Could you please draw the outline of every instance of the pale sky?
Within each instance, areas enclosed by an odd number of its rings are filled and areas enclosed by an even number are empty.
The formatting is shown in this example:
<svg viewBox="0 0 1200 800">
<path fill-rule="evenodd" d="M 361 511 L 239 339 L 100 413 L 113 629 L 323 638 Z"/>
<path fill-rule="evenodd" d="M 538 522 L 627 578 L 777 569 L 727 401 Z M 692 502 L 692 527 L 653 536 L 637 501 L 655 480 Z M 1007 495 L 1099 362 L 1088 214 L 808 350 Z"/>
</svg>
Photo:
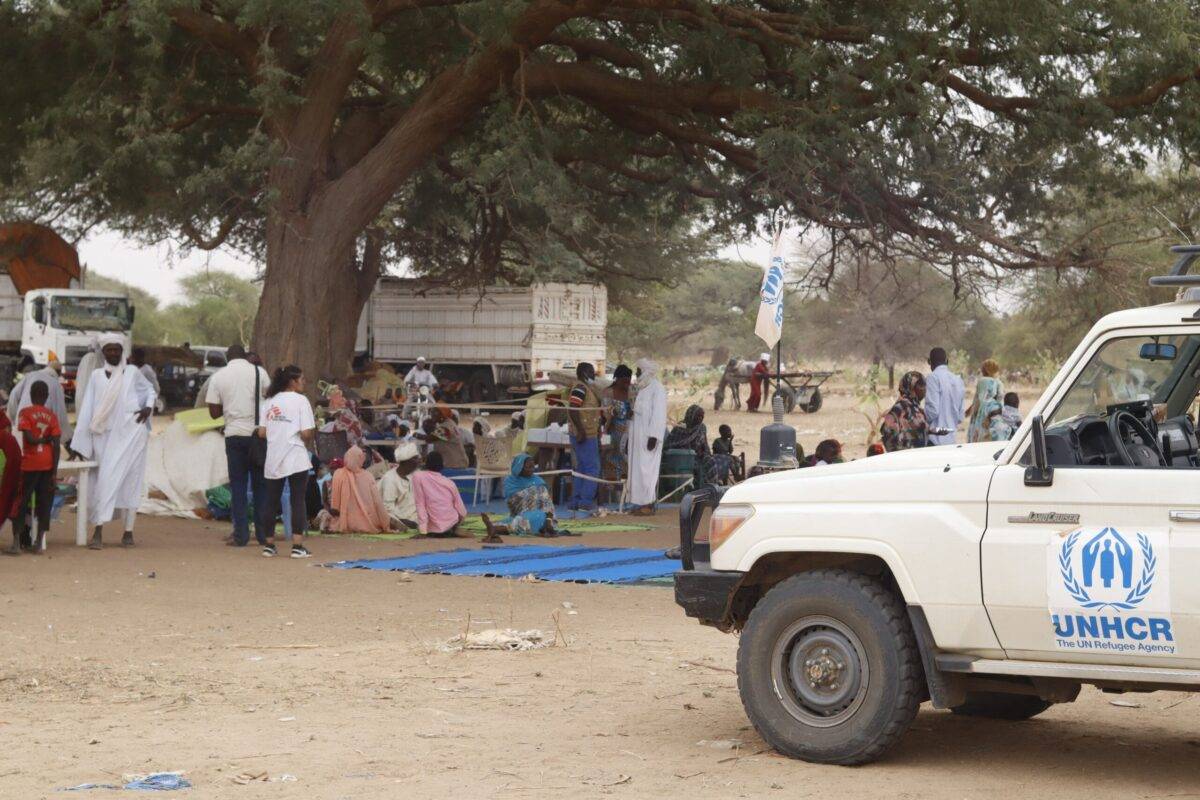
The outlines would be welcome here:
<svg viewBox="0 0 1200 800">
<path fill-rule="evenodd" d="M 179 256 L 178 248 L 165 244 L 149 247 L 143 247 L 117 233 L 105 231 L 88 238 L 78 246 L 81 263 L 91 272 L 119 279 L 148 291 L 156 296 L 165 304 L 179 299 L 178 278 L 211 268 L 227 270 L 248 278 L 255 277 L 255 266 L 240 255 L 221 250 L 208 252 L 195 250 L 186 258 Z"/>
<path fill-rule="evenodd" d="M 91 272 L 119 279 L 151 292 L 164 304 L 180 299 L 178 282 L 179 278 L 210 268 L 227 270 L 252 279 L 256 273 L 255 265 L 239 254 L 223 250 L 207 252 L 195 250 L 186 258 L 180 257 L 177 247 L 165 244 L 145 248 L 115 232 L 103 231 L 86 239 L 78 248 L 81 262 Z M 770 241 L 764 236 L 724 248 L 719 255 L 724 258 L 743 260 L 760 267 L 765 266 L 770 255 Z"/>
</svg>

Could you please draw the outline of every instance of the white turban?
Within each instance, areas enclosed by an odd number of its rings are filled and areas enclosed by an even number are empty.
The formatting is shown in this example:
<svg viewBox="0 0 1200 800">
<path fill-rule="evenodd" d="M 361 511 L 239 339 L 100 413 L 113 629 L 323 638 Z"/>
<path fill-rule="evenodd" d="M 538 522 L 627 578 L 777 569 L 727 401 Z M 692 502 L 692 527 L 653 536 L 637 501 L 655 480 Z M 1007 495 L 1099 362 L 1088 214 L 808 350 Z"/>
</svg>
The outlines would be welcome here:
<svg viewBox="0 0 1200 800">
<path fill-rule="evenodd" d="M 402 442 L 394 451 L 394 457 L 397 462 L 404 462 L 418 457 L 419 453 L 416 444 L 412 442 Z"/>
<path fill-rule="evenodd" d="M 656 362 L 644 358 L 636 361 L 636 366 L 640 373 L 637 382 L 638 388 L 644 388 L 657 378 L 659 367 Z"/>
<path fill-rule="evenodd" d="M 760 354 L 760 361 L 770 362 L 770 353 L 766 352 Z"/>
</svg>

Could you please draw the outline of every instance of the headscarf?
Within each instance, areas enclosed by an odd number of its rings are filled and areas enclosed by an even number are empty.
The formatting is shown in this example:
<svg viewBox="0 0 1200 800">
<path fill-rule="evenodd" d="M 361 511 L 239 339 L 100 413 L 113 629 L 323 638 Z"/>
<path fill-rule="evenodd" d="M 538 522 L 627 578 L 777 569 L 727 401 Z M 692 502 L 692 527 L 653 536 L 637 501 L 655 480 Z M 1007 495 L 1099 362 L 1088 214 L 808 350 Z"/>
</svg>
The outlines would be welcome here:
<svg viewBox="0 0 1200 800">
<path fill-rule="evenodd" d="M 700 405 L 693 404 L 688 407 L 685 412 L 683 423 L 674 427 L 668 434 L 665 443 L 665 449 L 683 449 L 692 450 L 701 456 L 709 455 L 709 450 L 706 427 L 702 421 L 703 410 Z"/>
<path fill-rule="evenodd" d="M 354 446 L 347 450 L 344 456 L 344 465 L 334 473 L 331 488 L 331 502 L 340 510 L 333 529 L 338 532 L 384 532 L 388 530 L 388 516 L 375 480 L 364 468 L 366 454 L 361 448 Z"/>
<path fill-rule="evenodd" d="M 127 355 L 123 337 L 115 332 L 99 335 L 98 344 L 101 355 L 104 348 L 110 345 L 119 345 L 122 349 L 121 357 L 107 385 L 92 414 L 90 425 L 91 432 L 98 435 L 106 433 L 110 428 L 112 415 L 125 392 L 129 376 L 125 368 L 127 364 Z M 107 369 L 108 363 L 104 360 L 102 368 Z"/>
<path fill-rule="evenodd" d="M 529 454 L 521 453 L 514 458 L 510 469 L 510 475 L 504 479 L 504 496 L 506 500 L 512 496 L 531 487 L 545 485 L 543 479 L 536 475 L 526 477 L 521 474 L 525 464 L 530 458 Z"/>
<path fill-rule="evenodd" d="M 636 384 L 639 389 L 643 389 L 650 385 L 652 381 L 656 380 L 659 369 L 657 363 L 649 359 L 644 358 L 636 361 L 636 365 L 642 374 L 638 377 Z"/>
<path fill-rule="evenodd" d="M 925 384 L 924 376 L 920 372 L 910 371 L 901 378 L 899 389 L 899 399 L 885 415 L 880 430 L 885 448 L 889 451 L 908 449 L 919 446 L 924 446 L 927 440 L 927 421 L 917 393 Z"/>
</svg>

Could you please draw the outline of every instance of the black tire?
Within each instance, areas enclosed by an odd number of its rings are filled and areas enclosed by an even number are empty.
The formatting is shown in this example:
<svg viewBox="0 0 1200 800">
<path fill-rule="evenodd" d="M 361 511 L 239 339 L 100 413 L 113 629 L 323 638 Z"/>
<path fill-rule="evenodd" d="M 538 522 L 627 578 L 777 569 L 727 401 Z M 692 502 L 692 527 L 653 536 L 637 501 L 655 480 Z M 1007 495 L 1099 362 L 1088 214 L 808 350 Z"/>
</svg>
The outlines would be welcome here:
<svg viewBox="0 0 1200 800">
<path fill-rule="evenodd" d="M 753 725 L 770 746 L 788 756 L 812 762 L 851 765 L 867 763 L 880 757 L 902 737 L 914 718 L 922 698 L 923 673 L 915 637 L 901 599 L 875 579 L 851 571 L 831 569 L 808 572 L 791 577 L 772 588 L 754 608 L 741 635 L 738 656 L 738 683 L 743 705 Z M 808 676 L 829 668 L 816 677 L 823 685 L 809 682 Z M 803 667 L 805 675 L 798 675 L 792 666 Z"/>
<path fill-rule="evenodd" d="M 490 402 L 496 400 L 496 388 L 491 370 L 478 370 L 470 374 L 467 384 L 467 393 L 470 403 Z"/>
<path fill-rule="evenodd" d="M 823 396 L 819 389 L 814 389 L 813 393 L 803 410 L 810 414 L 817 413 L 821 408 L 823 404 Z"/>
<path fill-rule="evenodd" d="M 1048 709 L 1053 704 L 1035 696 L 1029 695 L 994 692 L 968 692 L 966 702 L 950 710 L 957 715 L 1016 721 L 1026 720 L 1034 717 Z"/>
<path fill-rule="evenodd" d="M 784 404 L 784 409 L 785 413 L 789 413 L 793 412 L 796 406 L 796 397 L 794 392 L 786 388 L 775 391 L 774 396 L 782 397 Z"/>
</svg>

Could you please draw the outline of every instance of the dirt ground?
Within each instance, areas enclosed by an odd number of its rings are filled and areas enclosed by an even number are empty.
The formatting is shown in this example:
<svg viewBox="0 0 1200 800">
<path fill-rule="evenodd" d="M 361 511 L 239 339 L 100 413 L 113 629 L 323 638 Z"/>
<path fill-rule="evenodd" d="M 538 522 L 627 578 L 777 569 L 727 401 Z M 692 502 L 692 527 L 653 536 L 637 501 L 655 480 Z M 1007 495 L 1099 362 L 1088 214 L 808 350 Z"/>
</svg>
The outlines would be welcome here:
<svg viewBox="0 0 1200 800">
<path fill-rule="evenodd" d="M 737 638 L 689 622 L 674 604 L 670 588 L 595 586 L 324 569 L 320 563 L 354 557 L 379 557 L 468 544 L 317 539 L 313 561 L 265 560 L 254 550 L 222 547 L 224 524 L 142 518 L 137 549 L 92 552 L 69 545 L 73 519 L 68 512 L 54 528 L 47 556 L 0 559 L 0 742 L 0 798 L 58 797 L 59 788 L 158 770 L 184 770 L 202 798 L 289 798 L 718 797 L 987 798 L 1004 797 L 1154 798 L 1198 795 L 1196 701 L 1183 694 L 1126 695 L 1138 708 L 1110 705 L 1110 696 L 1086 689 L 1080 700 L 1023 723 L 973 721 L 924 708 L 910 734 L 883 763 L 852 769 L 809 765 L 773 755 L 747 724 L 732 674 Z M 555 612 L 568 645 L 524 653 L 444 652 L 439 645 L 467 629 L 502 627 L 555 629 Z M 662 513 L 655 532 L 584 536 L 582 542 L 666 547 L 675 537 L 671 512 Z M 273 781 L 238 785 L 235 775 L 265 772 Z M 117 792 L 91 791 L 81 797 L 117 796 Z"/>
</svg>

